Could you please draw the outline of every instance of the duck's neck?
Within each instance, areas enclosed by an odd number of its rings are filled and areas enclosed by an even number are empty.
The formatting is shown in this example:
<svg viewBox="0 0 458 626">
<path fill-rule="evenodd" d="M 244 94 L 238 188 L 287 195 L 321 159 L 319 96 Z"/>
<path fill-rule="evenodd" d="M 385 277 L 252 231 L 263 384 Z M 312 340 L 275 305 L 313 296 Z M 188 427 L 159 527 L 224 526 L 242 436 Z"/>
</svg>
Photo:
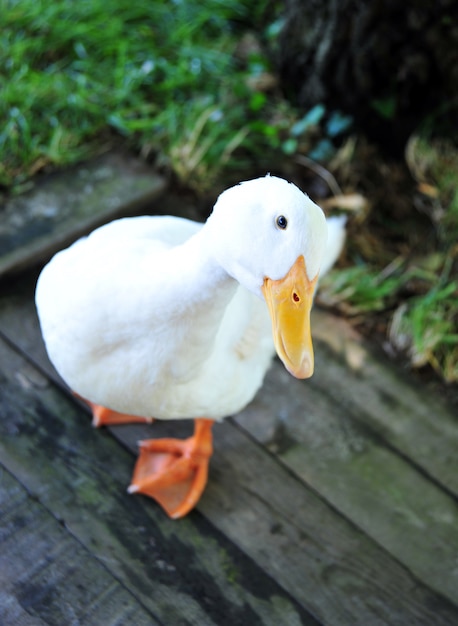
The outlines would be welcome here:
<svg viewBox="0 0 458 626">
<path fill-rule="evenodd" d="M 211 246 L 208 241 L 209 231 L 204 227 L 199 232 L 184 243 L 171 251 L 171 261 L 174 265 L 173 280 L 177 282 L 175 295 L 181 299 L 180 309 L 184 314 L 187 309 L 195 317 L 201 315 L 209 324 L 213 323 L 218 324 L 218 319 L 222 317 L 239 284 L 220 266 L 211 253 Z"/>
</svg>

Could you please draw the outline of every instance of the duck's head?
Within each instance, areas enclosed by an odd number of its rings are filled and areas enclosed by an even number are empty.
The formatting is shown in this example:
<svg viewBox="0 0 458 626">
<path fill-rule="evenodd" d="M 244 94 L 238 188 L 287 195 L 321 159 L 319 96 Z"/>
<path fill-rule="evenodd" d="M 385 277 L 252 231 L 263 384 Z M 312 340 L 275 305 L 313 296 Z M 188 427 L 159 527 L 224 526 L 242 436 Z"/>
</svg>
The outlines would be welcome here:
<svg viewBox="0 0 458 626">
<path fill-rule="evenodd" d="M 322 210 L 294 185 L 280 178 L 268 176 L 242 183 L 225 191 L 218 199 L 208 223 L 211 230 L 212 245 L 214 256 L 230 275 L 247 288 L 266 300 L 272 321 L 273 337 L 277 353 L 290 373 L 299 378 L 307 378 L 313 374 L 314 360 L 310 328 L 310 313 L 321 262 L 326 245 L 326 221 Z"/>
</svg>

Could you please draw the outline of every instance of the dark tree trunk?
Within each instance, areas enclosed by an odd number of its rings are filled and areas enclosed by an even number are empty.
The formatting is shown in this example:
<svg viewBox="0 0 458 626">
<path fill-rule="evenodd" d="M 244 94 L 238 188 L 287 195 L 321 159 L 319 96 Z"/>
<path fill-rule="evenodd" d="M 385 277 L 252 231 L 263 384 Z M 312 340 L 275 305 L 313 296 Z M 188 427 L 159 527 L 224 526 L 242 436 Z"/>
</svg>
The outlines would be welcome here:
<svg viewBox="0 0 458 626">
<path fill-rule="evenodd" d="M 452 121 L 458 102 L 458 1 L 452 0 L 286 0 L 285 23 L 281 36 L 278 60 L 284 86 L 295 101 L 306 109 L 318 103 L 353 114 L 357 124 L 388 149 L 399 150 L 416 127 L 429 116 L 445 117 L 449 130 L 457 121 Z"/>
</svg>

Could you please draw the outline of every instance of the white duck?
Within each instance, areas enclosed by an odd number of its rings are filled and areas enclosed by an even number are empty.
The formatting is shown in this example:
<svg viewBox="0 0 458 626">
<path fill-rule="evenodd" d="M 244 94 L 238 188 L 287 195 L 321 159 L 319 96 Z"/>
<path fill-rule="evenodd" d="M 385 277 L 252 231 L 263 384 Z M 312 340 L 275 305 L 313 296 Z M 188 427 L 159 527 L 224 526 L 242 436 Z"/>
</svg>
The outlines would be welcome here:
<svg viewBox="0 0 458 626">
<path fill-rule="evenodd" d="M 174 217 L 141 217 L 121 219 L 105 225 L 56 255 L 41 272 L 36 291 L 36 302 L 43 335 L 51 361 L 68 385 L 91 405 L 96 424 L 161 419 L 194 418 L 194 436 L 186 440 L 164 439 L 143 441 L 129 491 L 145 493 L 157 500 L 171 517 L 182 517 L 196 504 L 205 486 L 212 450 L 212 422 L 241 410 L 255 395 L 276 351 L 290 373 L 302 379 L 313 375 L 314 363 L 310 327 L 310 310 L 321 264 L 329 268 L 340 252 L 344 238 L 344 222 L 331 222 L 331 241 L 326 248 L 326 220 L 320 208 L 290 182 L 269 176 L 239 184 L 222 193 L 205 225 Z"/>
</svg>

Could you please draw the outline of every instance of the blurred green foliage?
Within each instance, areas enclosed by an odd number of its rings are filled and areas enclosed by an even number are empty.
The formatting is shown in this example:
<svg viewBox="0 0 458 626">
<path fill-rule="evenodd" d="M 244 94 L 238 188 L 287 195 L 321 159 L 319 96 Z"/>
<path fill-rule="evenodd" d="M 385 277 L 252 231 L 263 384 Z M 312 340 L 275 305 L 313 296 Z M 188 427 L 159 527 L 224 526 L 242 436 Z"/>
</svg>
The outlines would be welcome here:
<svg viewBox="0 0 458 626">
<path fill-rule="evenodd" d="M 109 5 L 101 0 L 2 0 L 0 14 L 0 118 L 4 121 L 0 135 L 0 185 L 17 186 L 48 165 L 60 166 L 75 162 L 99 150 L 110 128 L 125 137 L 145 155 L 157 153 L 162 164 L 169 165 L 181 181 L 201 191 L 210 189 L 223 167 L 241 168 L 254 161 L 272 163 L 272 153 L 290 153 L 299 147 L 312 124 L 298 121 L 296 112 L 282 98 L 276 86 L 268 58 L 250 30 L 261 31 L 268 40 L 276 34 L 275 12 L 266 19 L 265 15 L 272 10 L 272 3 L 266 0 L 251 3 L 234 0 L 209 0 L 204 3 L 193 0 L 176 0 L 166 3 L 159 0 L 114 0 Z"/>
</svg>

